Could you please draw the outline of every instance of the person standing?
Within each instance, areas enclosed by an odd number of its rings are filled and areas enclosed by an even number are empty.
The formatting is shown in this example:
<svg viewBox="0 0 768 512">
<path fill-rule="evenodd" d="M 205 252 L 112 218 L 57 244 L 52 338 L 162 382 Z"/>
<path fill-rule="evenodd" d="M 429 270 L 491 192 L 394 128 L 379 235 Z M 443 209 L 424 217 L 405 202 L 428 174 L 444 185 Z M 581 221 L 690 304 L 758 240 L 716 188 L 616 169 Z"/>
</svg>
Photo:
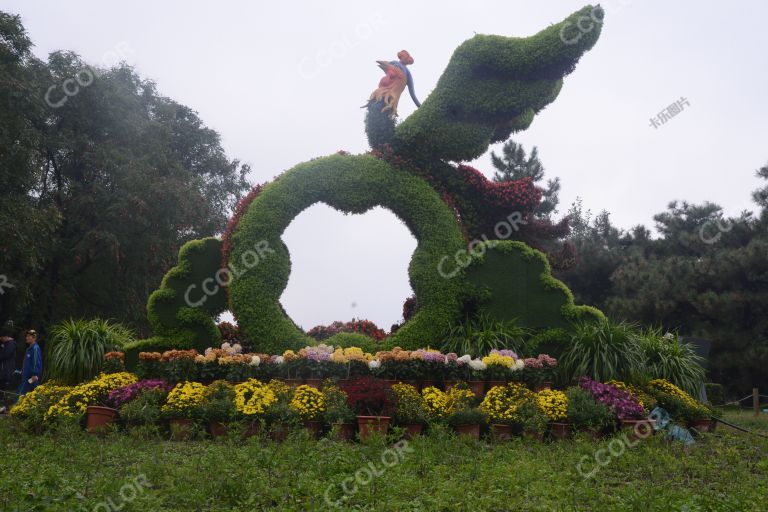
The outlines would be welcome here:
<svg viewBox="0 0 768 512">
<path fill-rule="evenodd" d="M 9 402 L 9 395 L 7 392 L 11 391 L 13 375 L 15 369 L 16 349 L 16 341 L 11 337 L 9 332 L 4 332 L 0 339 L 0 395 L 2 398 L 0 402 L 0 414 L 5 413 L 5 407 Z"/>
<path fill-rule="evenodd" d="M 22 380 L 18 392 L 20 397 L 33 390 L 39 385 L 42 378 L 43 366 L 42 351 L 37 341 L 37 334 L 35 330 L 29 330 L 26 335 L 26 342 L 28 346 L 25 354 L 22 372 Z"/>
</svg>

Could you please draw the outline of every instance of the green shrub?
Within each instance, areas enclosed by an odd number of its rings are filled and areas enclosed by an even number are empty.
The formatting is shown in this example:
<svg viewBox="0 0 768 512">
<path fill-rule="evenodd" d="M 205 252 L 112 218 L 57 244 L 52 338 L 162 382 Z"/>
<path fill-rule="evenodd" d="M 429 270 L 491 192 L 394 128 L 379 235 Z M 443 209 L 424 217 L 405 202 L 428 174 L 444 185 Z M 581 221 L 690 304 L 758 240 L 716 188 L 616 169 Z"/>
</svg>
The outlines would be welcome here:
<svg viewBox="0 0 768 512">
<path fill-rule="evenodd" d="M 574 428 L 592 430 L 601 430 L 615 422 L 615 417 L 608 407 L 603 404 L 596 401 L 591 393 L 579 387 L 571 387 L 566 390 L 566 394 L 568 401 L 567 418 Z"/>
<path fill-rule="evenodd" d="M 645 368 L 642 351 L 636 339 L 633 326 L 625 323 L 615 323 L 606 319 L 605 321 L 576 324 L 569 344 L 565 348 L 559 359 L 559 371 L 564 380 L 568 382 L 585 375 L 602 382 L 610 380 L 632 381 L 644 372 Z"/>
<path fill-rule="evenodd" d="M 121 421 L 128 426 L 153 426 L 161 422 L 162 416 L 161 408 L 165 402 L 169 392 L 161 388 L 155 388 L 142 391 L 132 400 L 121 406 L 119 410 L 119 416 Z"/>
<path fill-rule="evenodd" d="M 479 310 L 498 320 L 515 320 L 521 327 L 541 329 L 561 328 L 570 330 L 572 322 L 605 321 L 605 316 L 596 308 L 575 305 L 573 296 L 566 285 L 552 276 L 551 267 L 544 254 L 518 241 L 492 241 L 487 243 L 479 244 L 474 249 L 475 255 L 467 272 L 467 279 L 475 288 L 475 296 L 479 297 Z"/>
<path fill-rule="evenodd" d="M 221 266 L 221 241 L 215 238 L 189 241 L 180 248 L 177 265 L 170 269 L 164 277 L 159 288 L 150 295 L 147 305 L 148 319 L 155 335 L 153 343 L 163 350 L 191 348 L 195 348 L 202 352 L 206 348 L 220 344 L 221 335 L 213 319 L 228 308 L 225 288 L 217 284 L 214 280 Z M 202 292 L 205 283 L 207 290 L 215 290 L 215 293 L 208 295 Z M 226 282 L 226 277 L 220 277 L 222 282 Z"/>
<path fill-rule="evenodd" d="M 92 320 L 68 320 L 54 326 L 51 330 L 47 348 L 46 371 L 49 378 L 73 385 L 96 377 L 104 364 L 104 356 L 107 352 L 119 350 L 134 340 L 132 331 L 120 324 L 97 318 Z"/>
</svg>

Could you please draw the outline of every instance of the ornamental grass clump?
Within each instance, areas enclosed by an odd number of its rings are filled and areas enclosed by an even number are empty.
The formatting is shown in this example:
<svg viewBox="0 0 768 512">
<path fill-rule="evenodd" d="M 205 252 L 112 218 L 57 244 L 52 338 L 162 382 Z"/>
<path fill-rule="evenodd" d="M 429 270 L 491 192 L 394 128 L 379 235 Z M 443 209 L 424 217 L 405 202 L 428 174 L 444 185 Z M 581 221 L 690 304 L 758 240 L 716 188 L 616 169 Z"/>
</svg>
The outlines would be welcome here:
<svg viewBox="0 0 768 512">
<path fill-rule="evenodd" d="M 562 422 L 567 419 L 568 403 L 568 398 L 564 392 L 557 390 L 542 390 L 536 394 L 536 403 L 539 408 L 547 417 L 550 422 Z"/>
<path fill-rule="evenodd" d="M 597 382 L 585 376 L 580 378 L 579 383 L 581 388 L 591 393 L 595 400 L 607 406 L 616 417 L 621 420 L 641 419 L 645 417 L 645 412 L 643 407 L 633 395 L 613 385 Z"/>
<path fill-rule="evenodd" d="M 515 423 L 518 418 L 517 413 L 518 408 L 532 398 L 533 394 L 532 392 L 520 384 L 514 383 L 510 383 L 505 386 L 495 386 L 488 391 L 485 397 L 480 405 L 480 409 L 485 413 L 492 422 L 499 424 L 508 424 Z"/>
<path fill-rule="evenodd" d="M 302 385 L 297 387 L 292 398 L 290 405 L 293 409 L 297 411 L 303 421 L 315 421 L 319 420 L 326 409 L 325 397 L 323 392 L 313 387 L 306 385 Z"/>
</svg>

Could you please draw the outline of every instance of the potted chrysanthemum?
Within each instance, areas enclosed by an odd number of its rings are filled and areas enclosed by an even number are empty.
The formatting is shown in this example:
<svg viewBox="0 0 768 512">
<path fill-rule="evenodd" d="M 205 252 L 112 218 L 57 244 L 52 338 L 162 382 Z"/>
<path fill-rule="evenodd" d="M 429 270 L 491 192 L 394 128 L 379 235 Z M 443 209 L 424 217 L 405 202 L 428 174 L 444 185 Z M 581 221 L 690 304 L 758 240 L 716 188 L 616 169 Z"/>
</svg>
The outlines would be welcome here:
<svg viewBox="0 0 768 512">
<path fill-rule="evenodd" d="M 187 439 L 191 435 L 192 431 L 193 422 L 201 418 L 201 409 L 205 400 L 206 386 L 197 382 L 184 381 L 177 384 L 168 395 L 166 402 L 161 409 L 164 417 L 168 419 L 171 432 L 172 439 L 177 440 Z"/>
<path fill-rule="evenodd" d="M 392 392 L 390 386 L 385 382 L 370 376 L 361 376 L 344 384 L 343 389 L 348 397 L 348 403 L 357 414 L 358 427 L 361 440 L 365 440 L 374 433 L 385 435 L 388 430 L 390 419 L 389 413 L 392 403 Z"/>
<path fill-rule="evenodd" d="M 297 387 L 293 395 L 290 405 L 300 416 L 304 423 L 312 438 L 318 439 L 322 432 L 322 428 L 323 424 L 321 420 L 322 415 L 326 408 L 325 397 L 323 392 L 314 387 L 305 384 Z"/>
<path fill-rule="evenodd" d="M 512 437 L 513 427 L 516 423 L 517 418 L 516 414 L 518 407 L 531 398 L 532 392 L 526 388 L 522 384 L 514 383 L 509 383 L 508 385 L 502 386 L 496 386 L 490 389 L 479 407 L 485 412 L 491 424 L 494 436 L 499 440 L 508 440 Z"/>
<path fill-rule="evenodd" d="M 536 401 L 538 406 L 547 417 L 549 421 L 550 433 L 553 438 L 558 439 L 564 439 L 570 436 L 571 427 L 567 420 L 567 415 L 568 401 L 565 393 L 557 390 L 542 390 L 536 394 Z"/>
<path fill-rule="evenodd" d="M 236 417 L 245 423 L 244 435 L 248 437 L 257 434 L 261 428 L 261 424 L 265 419 L 271 408 L 277 404 L 281 392 L 288 393 L 288 387 L 281 382 L 277 381 L 267 384 L 255 379 L 250 379 L 234 386 L 234 401 Z"/>
<path fill-rule="evenodd" d="M 234 418 L 236 413 L 235 402 L 235 392 L 233 387 L 228 381 L 215 381 L 207 387 L 205 395 L 205 400 L 202 406 L 201 415 L 204 421 L 208 423 L 209 432 L 214 439 L 226 435 L 228 429 L 228 425 Z"/>
<path fill-rule="evenodd" d="M 447 418 L 447 422 L 457 433 L 470 436 L 475 439 L 479 439 L 481 426 L 486 422 L 486 415 L 480 408 L 464 408 L 451 413 Z"/>
<path fill-rule="evenodd" d="M 346 393 L 337 386 L 324 386 L 322 390 L 325 396 L 326 409 L 323 415 L 324 422 L 329 428 L 332 436 L 340 440 L 349 440 L 354 438 L 357 426 L 357 420 L 355 412 L 349 405 Z"/>
<path fill-rule="evenodd" d="M 405 429 L 405 438 L 411 439 L 421 434 L 428 418 L 424 403 L 424 399 L 417 389 L 412 385 L 401 383 L 391 386 L 395 397 L 395 409 L 393 420 L 395 424 Z"/>
</svg>

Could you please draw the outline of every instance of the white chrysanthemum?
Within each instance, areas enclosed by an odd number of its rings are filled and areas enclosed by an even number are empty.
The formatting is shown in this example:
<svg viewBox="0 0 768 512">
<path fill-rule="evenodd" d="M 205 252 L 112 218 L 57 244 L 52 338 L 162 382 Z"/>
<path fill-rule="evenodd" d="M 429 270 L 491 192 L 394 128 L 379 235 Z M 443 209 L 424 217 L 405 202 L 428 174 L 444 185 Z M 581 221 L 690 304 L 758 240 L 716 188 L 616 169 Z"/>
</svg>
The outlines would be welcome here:
<svg viewBox="0 0 768 512">
<path fill-rule="evenodd" d="M 381 366 L 381 362 L 379 360 L 375 359 L 373 360 L 371 360 L 368 364 L 370 369 L 377 369 Z"/>
<path fill-rule="evenodd" d="M 521 359 L 517 359 L 519 360 L 516 360 L 512 368 L 513 371 L 517 371 L 522 370 L 525 366 L 525 362 Z"/>
<path fill-rule="evenodd" d="M 487 366 L 482 360 L 478 359 L 474 359 L 469 361 L 469 365 L 473 370 L 480 371 L 484 370 L 488 367 Z"/>
<path fill-rule="evenodd" d="M 210 355 L 212 353 L 213 349 L 214 348 L 208 347 L 210 348 L 206 348 L 204 354 L 206 357 Z"/>
<path fill-rule="evenodd" d="M 231 349 L 231 345 L 227 342 L 223 342 L 221 346 L 221 349 L 227 351 L 227 352 Z"/>
<path fill-rule="evenodd" d="M 236 343 L 231 347 L 233 352 L 236 354 L 241 354 L 242 352 L 242 347 L 240 344 Z"/>
<path fill-rule="evenodd" d="M 249 364 L 252 366 L 259 366 L 261 361 L 260 357 L 255 355 L 254 356 L 253 355 Z"/>
<path fill-rule="evenodd" d="M 458 361 L 464 364 L 470 363 L 472 360 L 471 356 L 467 354 L 458 358 L 457 361 Z"/>
<path fill-rule="evenodd" d="M 275 364 L 283 364 L 284 361 L 284 357 L 282 356 L 277 356 L 275 359 Z"/>
</svg>

